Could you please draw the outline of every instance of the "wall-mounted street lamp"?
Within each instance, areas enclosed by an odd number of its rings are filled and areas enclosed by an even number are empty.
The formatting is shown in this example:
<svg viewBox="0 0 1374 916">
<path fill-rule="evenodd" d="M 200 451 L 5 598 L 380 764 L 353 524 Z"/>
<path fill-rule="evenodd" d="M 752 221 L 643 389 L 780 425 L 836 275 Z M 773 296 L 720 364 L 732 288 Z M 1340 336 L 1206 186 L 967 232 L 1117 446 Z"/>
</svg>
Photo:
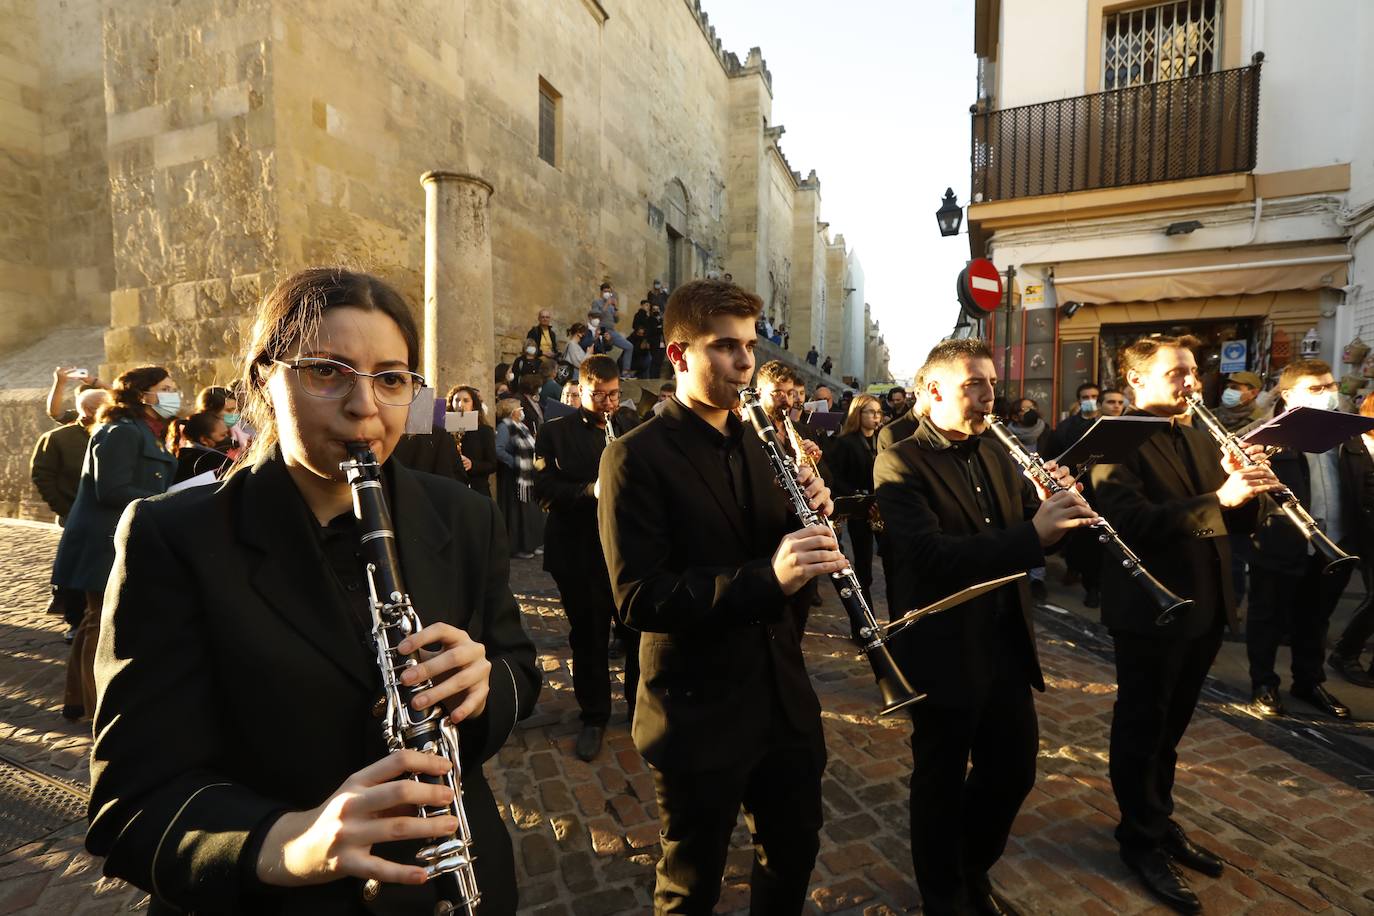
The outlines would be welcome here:
<svg viewBox="0 0 1374 916">
<path fill-rule="evenodd" d="M 963 212 L 951 188 L 947 188 L 944 196 L 942 205 L 936 213 L 937 222 L 942 237 L 954 236 L 959 234 L 963 217 Z"/>
</svg>

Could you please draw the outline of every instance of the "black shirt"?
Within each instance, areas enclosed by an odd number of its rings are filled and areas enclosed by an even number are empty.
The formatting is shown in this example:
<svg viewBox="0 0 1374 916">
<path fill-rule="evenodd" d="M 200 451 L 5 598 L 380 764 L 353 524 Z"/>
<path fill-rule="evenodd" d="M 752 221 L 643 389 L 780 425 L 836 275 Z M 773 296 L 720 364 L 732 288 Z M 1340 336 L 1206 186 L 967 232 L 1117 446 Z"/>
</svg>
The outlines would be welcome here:
<svg viewBox="0 0 1374 916">
<path fill-rule="evenodd" d="M 744 512 L 748 512 L 750 504 L 750 492 L 743 450 L 744 424 L 734 412 L 727 413 L 726 433 L 722 433 L 689 408 L 685 408 L 685 412 L 691 419 L 684 427 L 707 441 L 716 451 L 726 470 L 727 478 L 730 482 L 735 503 Z"/>
<path fill-rule="evenodd" d="M 329 569 L 338 585 L 343 604 L 348 608 L 358 637 L 371 653 L 371 631 L 372 625 L 368 585 L 365 573 L 365 562 L 361 553 L 356 519 L 351 511 L 336 515 L 326 526 L 314 526 Z"/>
<path fill-rule="evenodd" d="M 951 448 L 960 459 L 965 473 L 965 480 L 972 491 L 977 504 L 986 524 L 996 527 L 1005 527 L 1005 521 L 1000 510 L 992 497 L 987 471 L 982 459 L 978 454 L 980 439 L 974 436 L 964 440 L 951 442 Z"/>
</svg>

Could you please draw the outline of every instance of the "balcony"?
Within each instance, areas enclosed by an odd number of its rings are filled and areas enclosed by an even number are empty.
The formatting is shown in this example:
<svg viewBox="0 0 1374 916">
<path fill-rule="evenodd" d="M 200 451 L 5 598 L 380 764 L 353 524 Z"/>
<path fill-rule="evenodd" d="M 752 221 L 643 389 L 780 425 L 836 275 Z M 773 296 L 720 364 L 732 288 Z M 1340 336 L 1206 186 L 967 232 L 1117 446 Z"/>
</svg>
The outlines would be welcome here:
<svg viewBox="0 0 1374 916">
<path fill-rule="evenodd" d="M 1256 161 L 1261 55 L 1250 66 L 1026 106 L 972 114 L 972 201 L 981 203 L 1253 171 Z"/>
</svg>

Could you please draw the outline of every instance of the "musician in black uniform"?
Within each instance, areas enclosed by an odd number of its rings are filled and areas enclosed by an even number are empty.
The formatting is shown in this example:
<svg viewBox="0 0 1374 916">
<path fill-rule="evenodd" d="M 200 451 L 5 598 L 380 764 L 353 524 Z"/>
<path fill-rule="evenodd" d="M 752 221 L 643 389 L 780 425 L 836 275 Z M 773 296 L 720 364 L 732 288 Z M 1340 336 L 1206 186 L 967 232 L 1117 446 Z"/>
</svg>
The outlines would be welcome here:
<svg viewBox="0 0 1374 916">
<path fill-rule="evenodd" d="M 1250 562 L 1250 582 L 1246 638 L 1253 703 L 1266 716 L 1284 715 L 1275 663 L 1284 629 L 1290 633 L 1292 694 L 1336 718 L 1350 718 L 1350 709 L 1323 686 L 1325 679 L 1324 658 L 1330 618 L 1352 574 L 1351 563 L 1326 574 L 1327 559 L 1312 550 L 1303 534 L 1271 499 L 1262 501 Z M 1323 453 L 1310 454 L 1284 448 L 1270 456 L 1270 464 L 1279 480 L 1288 486 L 1330 539 L 1353 555 L 1369 558 L 1374 470 L 1359 436 Z M 1335 410 L 1338 404 L 1337 383 L 1329 365 L 1318 359 L 1297 360 L 1284 368 L 1278 387 L 1285 406 Z"/>
<path fill-rule="evenodd" d="M 88 849 L 104 859 L 104 870 L 152 893 L 151 912 L 320 913 L 434 913 L 435 894 L 413 856 L 421 844 L 454 831 L 454 817 L 417 818 L 415 805 L 451 803 L 449 790 L 400 777 L 446 772 L 447 759 L 410 750 L 387 753 L 380 726 L 382 689 L 349 486 L 339 469 L 349 442 L 366 442 L 381 461 L 403 574 L 423 629 L 400 644 L 401 652 L 435 648 L 402 682 L 433 679 L 417 706 L 438 703 L 459 724 L 463 801 L 472 831 L 482 916 L 516 912 L 515 872 L 511 844 L 482 770 L 534 704 L 541 678 L 509 586 L 504 527 L 492 502 L 459 484 L 390 462 L 418 384 L 419 335 L 402 296 L 370 275 L 321 267 L 286 278 L 263 301 L 245 360 L 248 418 L 258 433 L 251 454 L 223 483 L 132 503 L 120 523 L 95 664 L 98 687 Z M 375 900 L 363 901 L 363 878 L 384 882 Z"/>
<path fill-rule="evenodd" d="M 1115 832 L 1122 858 L 1154 895 L 1179 912 L 1198 913 L 1201 907 L 1175 862 L 1214 877 L 1222 872 L 1221 860 L 1192 842 L 1173 819 L 1172 790 L 1179 743 L 1189 723 L 1207 673 L 1220 647 L 1223 624 L 1236 621 L 1227 532 L 1253 528 L 1257 495 L 1280 486 L 1266 466 L 1242 469 L 1223 463 L 1218 445 L 1205 431 L 1184 423 L 1188 394 L 1199 387 L 1192 337 L 1143 337 L 1121 352 L 1120 367 L 1134 394 L 1135 414 L 1170 418 L 1169 426 L 1152 436 L 1125 463 L 1096 465 L 1090 473 L 1098 509 L 1156 578 L 1173 592 L 1194 602 L 1163 626 L 1156 623 L 1161 609 L 1118 563 L 1103 562 L 1102 618 L 1113 636 L 1118 687 L 1110 738 L 1110 777 L 1122 818 Z"/>
<path fill-rule="evenodd" d="M 576 413 L 548 421 L 540 428 L 536 448 L 534 493 L 548 513 L 545 535 L 544 568 L 555 578 L 570 625 L 574 691 L 580 709 L 583 726 L 576 743 L 576 754 L 590 762 L 599 753 L 611 712 L 611 682 L 607 646 L 616 612 L 598 530 L 596 488 L 601 457 L 606 445 L 608 416 L 626 432 L 628 419 L 614 416 L 619 409 L 620 381 L 617 362 L 605 354 L 589 356 L 580 367 L 580 405 Z M 624 692 L 632 720 L 638 676 L 637 636 L 626 628 L 621 637 L 628 640 Z"/>
<path fill-rule="evenodd" d="M 677 390 L 660 415 L 614 442 L 602 455 L 599 512 L 603 547 L 618 608 L 627 624 L 640 631 L 641 672 L 632 738 L 653 771 L 662 826 L 655 898 L 655 912 L 709 914 L 719 895 L 729 841 L 742 804 L 755 842 L 751 909 L 757 913 L 800 913 L 804 904 L 822 820 L 820 780 L 825 760 L 819 705 L 804 667 L 798 622 L 814 590 L 811 579 L 844 569 L 846 562 L 826 527 L 799 530 L 758 437 L 731 411 L 753 373 L 759 297 L 725 280 L 696 280 L 674 290 L 665 315 L 666 355 L 677 373 Z M 832 505 L 822 480 L 803 467 L 799 477 L 812 506 L 829 515 Z"/>
<path fill-rule="evenodd" d="M 910 806 L 913 863 L 926 914 L 1015 913 L 1013 906 L 993 889 L 988 872 L 1002 854 L 1016 813 L 1034 784 L 1039 730 L 1030 689 L 1045 690 L 1034 639 L 1029 590 L 1025 578 L 913 626 L 896 657 L 915 688 L 928 698 L 910 708 L 914 723 Z M 914 609 L 981 581 L 1043 565 L 1044 550 L 1073 529 L 1091 523 L 1096 516 L 1068 490 L 1043 500 L 997 441 L 983 434 L 994 401 L 995 369 L 991 352 L 980 339 L 945 340 L 933 349 L 921 371 L 923 411 L 915 433 L 878 455 L 874 470 L 875 493 L 887 531 L 889 603 L 895 608 Z M 1050 466 L 1063 486 L 1072 486 L 1069 471 Z"/>
</svg>

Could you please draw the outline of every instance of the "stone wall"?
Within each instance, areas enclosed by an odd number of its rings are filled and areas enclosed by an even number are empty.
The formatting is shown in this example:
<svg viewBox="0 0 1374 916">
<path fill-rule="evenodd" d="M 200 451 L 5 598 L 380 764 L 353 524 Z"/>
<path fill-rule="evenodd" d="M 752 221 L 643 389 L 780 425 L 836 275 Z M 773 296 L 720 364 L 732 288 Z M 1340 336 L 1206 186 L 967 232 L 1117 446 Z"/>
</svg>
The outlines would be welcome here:
<svg viewBox="0 0 1374 916">
<path fill-rule="evenodd" d="M 39 37 L 38 10 L 35 0 L 0 0 L 0 129 L 0 316 L 0 352 L 12 347 L 51 321 L 47 264 L 47 224 L 43 194 L 43 130 L 41 76 L 41 43 Z"/>
</svg>

